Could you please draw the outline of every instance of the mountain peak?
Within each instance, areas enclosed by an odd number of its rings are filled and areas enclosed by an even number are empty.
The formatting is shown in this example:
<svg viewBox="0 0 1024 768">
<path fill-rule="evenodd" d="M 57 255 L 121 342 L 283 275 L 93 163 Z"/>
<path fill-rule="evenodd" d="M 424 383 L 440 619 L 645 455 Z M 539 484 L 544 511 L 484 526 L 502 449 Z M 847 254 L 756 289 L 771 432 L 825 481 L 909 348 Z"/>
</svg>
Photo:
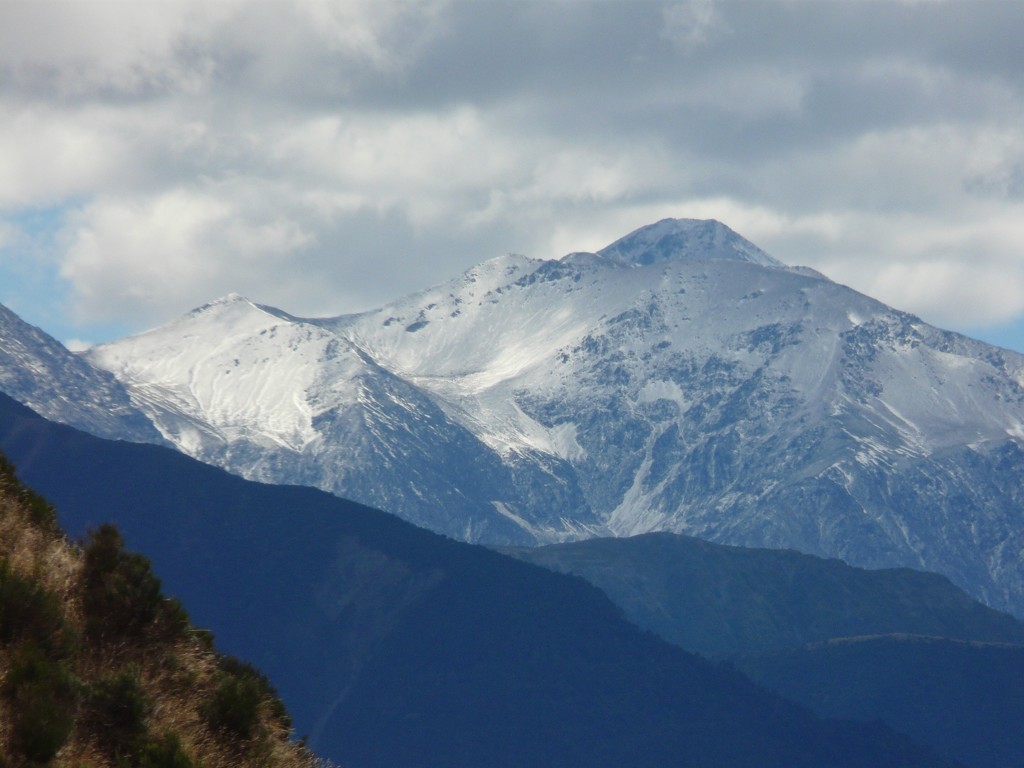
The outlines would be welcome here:
<svg viewBox="0 0 1024 768">
<path fill-rule="evenodd" d="M 210 310 L 215 308 L 228 307 L 239 305 L 247 305 L 256 306 L 250 299 L 236 292 L 231 292 L 194 309 L 193 312 L 198 313 Z"/>
<path fill-rule="evenodd" d="M 638 229 L 599 251 L 599 255 L 629 266 L 644 266 L 670 260 L 708 261 L 713 260 L 733 260 L 750 262 L 764 266 L 780 267 L 784 265 L 723 224 L 715 220 L 677 219 L 668 218 Z"/>
<path fill-rule="evenodd" d="M 235 313 L 240 311 L 244 314 L 248 314 L 253 310 L 262 315 L 269 315 L 287 322 L 293 322 L 298 319 L 282 310 L 266 305 L 259 304 L 236 292 L 231 292 L 191 311 L 185 317 L 195 317 L 212 312 L 222 313 L 226 312 Z"/>
</svg>

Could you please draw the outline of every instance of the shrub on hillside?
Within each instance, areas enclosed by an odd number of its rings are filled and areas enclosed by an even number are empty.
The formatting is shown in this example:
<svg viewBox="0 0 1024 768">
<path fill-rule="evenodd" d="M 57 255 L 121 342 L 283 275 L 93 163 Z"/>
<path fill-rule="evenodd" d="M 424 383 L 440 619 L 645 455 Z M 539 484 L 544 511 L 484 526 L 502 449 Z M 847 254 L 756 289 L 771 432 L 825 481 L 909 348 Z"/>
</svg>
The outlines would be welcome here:
<svg viewBox="0 0 1024 768">
<path fill-rule="evenodd" d="M 266 676 L 251 664 L 229 655 L 221 655 L 218 660 L 218 665 L 222 674 L 230 675 L 242 680 L 251 680 L 259 690 L 262 698 L 268 703 L 270 716 L 283 728 L 287 730 L 291 728 L 292 724 L 291 718 L 277 692 Z"/>
<path fill-rule="evenodd" d="M 214 691 L 203 708 L 206 722 L 219 730 L 215 735 L 196 719 L 186 685 L 209 691 L 209 664 L 215 659 L 212 633 L 193 629 L 179 600 L 164 597 L 147 558 L 126 552 L 118 529 L 107 524 L 89 533 L 79 552 L 69 551 L 65 536 L 56 525 L 52 507 L 17 481 L 10 463 L 0 453 L 0 528 L 15 533 L 0 540 L 0 768 L 29 768 L 68 761 L 66 755 L 88 755 L 82 765 L 109 765 L 115 768 L 196 768 L 206 761 L 222 766 L 227 754 L 237 766 L 317 765 L 299 745 L 275 744 L 264 736 L 277 730 L 266 714 L 285 724 L 288 719 L 265 677 L 248 664 L 218 657 Z M 74 585 L 68 592 L 46 589 L 43 568 L 56 552 L 62 575 Z M 25 524 L 29 512 L 33 529 Z"/>
<path fill-rule="evenodd" d="M 152 703 L 145 695 L 140 684 L 137 669 L 128 668 L 92 683 L 85 697 L 83 720 L 97 737 L 100 746 L 113 756 L 122 757 L 135 755 L 143 744 L 147 731 L 146 719 L 152 708 Z"/>
<path fill-rule="evenodd" d="M 91 637 L 103 638 L 137 638 L 148 630 L 159 630 L 161 634 L 176 635 L 184 632 L 188 624 L 188 617 L 178 601 L 165 598 L 162 593 L 160 580 L 153 574 L 149 560 L 142 555 L 124 551 L 123 538 L 115 526 L 106 523 L 90 533 L 84 547 L 83 588 L 83 608 L 86 615 L 86 628 Z"/>
<path fill-rule="evenodd" d="M 59 533 L 59 528 L 55 508 L 38 494 L 25 486 L 18 480 L 15 467 L 6 456 L 0 453 L 0 487 L 7 486 L 15 497 L 28 509 L 31 521 L 37 526 L 50 532 Z"/>
<path fill-rule="evenodd" d="M 31 763 L 45 763 L 52 759 L 67 740 L 73 727 L 79 696 L 80 684 L 64 662 L 52 659 L 35 644 L 25 643 L 16 650 L 4 685 L 13 710 L 12 736 L 13 746 Z"/>
<path fill-rule="evenodd" d="M 223 675 L 219 681 L 218 686 L 210 700 L 203 705 L 201 712 L 211 729 L 226 731 L 242 739 L 249 739 L 255 736 L 259 722 L 259 708 L 262 697 L 259 687 L 253 680 L 242 679 L 229 675 Z"/>
<path fill-rule="evenodd" d="M 173 734 L 168 733 L 161 738 L 147 743 L 140 749 L 132 764 L 133 768 L 193 768 L 193 762 L 182 748 L 179 739 Z"/>
<path fill-rule="evenodd" d="M 5 645 L 17 642 L 30 642 L 57 656 L 66 656 L 72 649 L 71 632 L 67 625 L 59 598 L 39 584 L 24 578 L 12 571 L 7 561 L 0 561 L 0 644 Z"/>
</svg>

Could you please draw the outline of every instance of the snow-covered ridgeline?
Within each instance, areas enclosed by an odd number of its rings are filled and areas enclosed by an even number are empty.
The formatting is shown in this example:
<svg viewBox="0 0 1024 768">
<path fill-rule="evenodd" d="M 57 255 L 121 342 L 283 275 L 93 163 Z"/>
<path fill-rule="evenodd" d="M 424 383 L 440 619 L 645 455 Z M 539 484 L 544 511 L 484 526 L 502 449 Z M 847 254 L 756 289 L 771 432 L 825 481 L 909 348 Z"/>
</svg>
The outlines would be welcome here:
<svg viewBox="0 0 1024 768">
<path fill-rule="evenodd" d="M 940 570 L 992 604 L 1024 611 L 1024 457 L 1024 357 L 931 327 L 807 269 L 785 266 L 719 223 L 667 220 L 635 232 L 596 254 L 579 253 L 548 261 L 510 255 L 487 261 L 458 278 L 368 313 L 306 320 L 232 295 L 151 332 L 96 348 L 87 359 L 113 374 L 169 440 L 193 455 L 261 480 L 310 483 L 384 508 L 450 535 L 497 543 L 560 540 L 611 531 L 621 535 L 665 528 L 732 543 L 790 547 L 866 565 L 909 565 Z"/>
</svg>

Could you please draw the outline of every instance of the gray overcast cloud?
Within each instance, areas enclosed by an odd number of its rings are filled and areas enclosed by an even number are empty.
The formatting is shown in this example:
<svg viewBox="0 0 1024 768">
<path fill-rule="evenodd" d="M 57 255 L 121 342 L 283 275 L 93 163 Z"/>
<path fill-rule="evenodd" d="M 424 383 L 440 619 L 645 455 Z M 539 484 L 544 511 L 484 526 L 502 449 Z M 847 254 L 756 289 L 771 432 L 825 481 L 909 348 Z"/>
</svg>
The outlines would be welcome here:
<svg viewBox="0 0 1024 768">
<path fill-rule="evenodd" d="M 0 301 L 61 337 L 95 340 L 151 326 L 233 290 L 300 315 L 333 314 L 364 309 L 456 275 L 479 261 L 511 251 L 547 258 L 601 246 L 637 227 L 666 216 L 719 219 L 787 263 L 804 264 L 931 322 L 960 330 L 1013 324 L 1024 314 L 1024 2 L 973 0 L 788 1 L 442 0 L 6 0 L 0 7 Z"/>
</svg>

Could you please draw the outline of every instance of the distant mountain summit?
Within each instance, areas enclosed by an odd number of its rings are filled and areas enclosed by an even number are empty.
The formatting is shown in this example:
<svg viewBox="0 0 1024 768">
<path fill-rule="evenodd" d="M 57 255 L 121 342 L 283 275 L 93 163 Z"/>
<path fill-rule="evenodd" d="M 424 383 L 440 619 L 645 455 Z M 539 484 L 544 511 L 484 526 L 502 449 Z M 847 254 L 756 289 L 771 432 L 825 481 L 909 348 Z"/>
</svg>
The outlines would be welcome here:
<svg viewBox="0 0 1024 768">
<path fill-rule="evenodd" d="M 790 548 L 867 567 L 904 566 L 939 571 L 988 605 L 1024 614 L 1024 356 L 933 327 L 807 269 L 785 266 L 716 221 L 666 220 L 638 230 L 596 253 L 546 260 L 510 255 L 484 262 L 455 279 L 366 313 L 309 320 L 230 296 L 156 330 L 89 350 L 84 359 L 113 375 L 165 438 L 189 454 L 252 479 L 309 484 L 379 507 L 458 539 L 496 544 L 532 544 L 663 530 L 736 545 Z"/>
<path fill-rule="evenodd" d="M 614 261 L 632 266 L 645 266 L 659 262 L 676 259 L 704 260 L 727 259 L 750 262 L 764 266 L 785 266 L 726 226 L 714 220 L 664 219 L 656 223 L 638 229 L 601 250 L 599 254 Z"/>
</svg>

